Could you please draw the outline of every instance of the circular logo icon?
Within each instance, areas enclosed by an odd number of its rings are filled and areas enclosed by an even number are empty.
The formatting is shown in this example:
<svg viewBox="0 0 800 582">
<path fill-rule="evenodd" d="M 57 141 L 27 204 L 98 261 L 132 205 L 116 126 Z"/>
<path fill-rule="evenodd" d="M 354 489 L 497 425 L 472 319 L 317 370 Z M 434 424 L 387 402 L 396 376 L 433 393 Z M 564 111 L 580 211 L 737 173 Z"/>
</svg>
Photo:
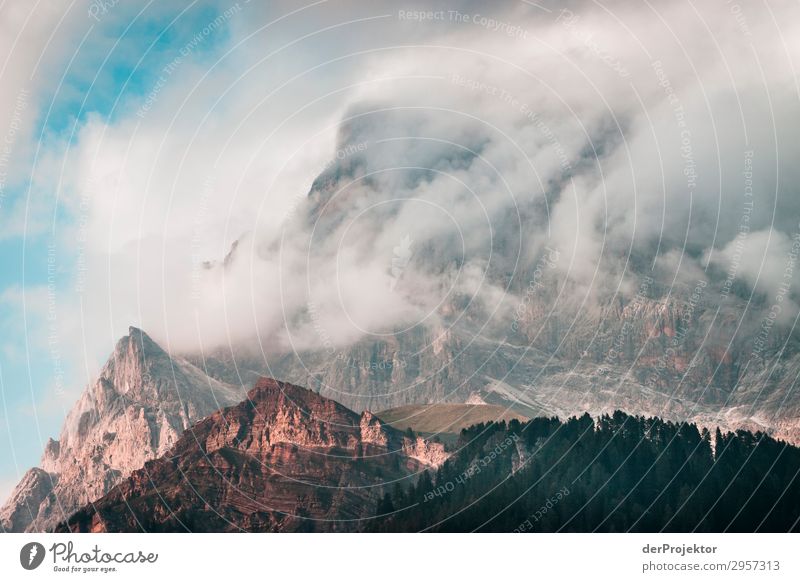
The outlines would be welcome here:
<svg viewBox="0 0 800 582">
<path fill-rule="evenodd" d="M 37 542 L 30 542 L 23 546 L 20 552 L 20 562 L 23 568 L 27 570 L 33 570 L 40 566 L 44 559 L 46 554 L 44 546 Z"/>
</svg>

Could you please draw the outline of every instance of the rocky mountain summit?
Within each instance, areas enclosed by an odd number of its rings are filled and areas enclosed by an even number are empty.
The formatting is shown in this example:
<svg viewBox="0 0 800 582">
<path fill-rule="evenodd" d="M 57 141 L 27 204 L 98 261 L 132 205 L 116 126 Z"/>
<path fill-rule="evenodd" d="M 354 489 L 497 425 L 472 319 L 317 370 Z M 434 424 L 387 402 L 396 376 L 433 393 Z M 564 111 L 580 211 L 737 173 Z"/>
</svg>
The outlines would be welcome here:
<svg viewBox="0 0 800 582">
<path fill-rule="evenodd" d="M 49 440 L 41 460 L 41 467 L 30 468 L 0 510 L 0 524 L 5 531 L 43 531 L 51 528 L 83 505 L 103 495 L 146 461 L 164 454 L 175 444 L 186 428 L 220 408 L 240 400 L 243 392 L 233 386 L 213 379 L 183 358 L 170 356 L 143 331 L 131 327 L 128 335 L 120 339 L 96 381 L 88 386 L 65 420 L 59 440 Z"/>
<path fill-rule="evenodd" d="M 0 526 L 11 531 L 47 529 L 90 501 L 101 497 L 153 458 L 169 483 L 175 474 L 163 461 L 187 428 L 222 407 L 240 402 L 243 390 L 265 375 L 310 388 L 316 396 L 300 398 L 304 405 L 336 408 L 326 398 L 351 409 L 333 424 L 312 425 L 284 400 L 281 413 L 260 429 L 260 442 L 244 454 L 285 451 L 300 473 L 325 474 L 308 456 L 310 450 L 347 451 L 348 458 L 361 459 L 356 449 L 383 447 L 411 462 L 435 465 L 442 452 L 425 441 L 402 441 L 367 411 L 448 404 L 500 407 L 491 416 L 542 417 L 626 413 L 696 424 L 701 428 L 760 432 L 796 444 L 800 444 L 800 333 L 791 321 L 770 316 L 771 297 L 717 264 L 701 269 L 670 267 L 676 253 L 655 254 L 639 247 L 620 263 L 620 249 L 612 249 L 595 265 L 603 285 L 590 285 L 571 274 L 569 250 L 539 235 L 550 230 L 539 202 L 531 200 L 516 213 L 497 205 L 490 237 L 481 244 L 476 229 L 469 230 L 471 245 L 466 252 L 456 231 L 436 228 L 396 201 L 412 201 L 429 190 L 440 169 L 469 169 L 479 156 L 443 146 L 395 151 L 398 141 L 367 133 L 392 124 L 355 121 L 344 127 L 338 147 L 349 154 L 328 167 L 313 183 L 305 204 L 299 204 L 286 231 L 307 257 L 306 246 L 320 257 L 307 287 L 331 290 L 325 263 L 339 264 L 333 249 L 346 249 L 379 274 L 358 294 L 392 294 L 390 316 L 374 334 L 356 333 L 323 302 L 304 297 L 264 345 L 255 337 L 208 351 L 169 356 L 142 332 L 133 328 L 67 418 L 60 440 L 48 442 L 40 467 L 29 470 L 0 512 Z M 311 509 L 299 501 L 282 501 L 275 512 L 261 510 L 265 497 L 251 508 L 234 506 L 231 529 L 294 529 L 327 527 L 302 517 L 350 508 L 305 492 L 317 505 Z M 230 474 L 234 482 L 265 478 L 261 468 L 230 456 L 242 446 L 220 427 L 208 443 L 218 467 L 191 456 L 192 470 Z M 225 271 L 246 258 L 248 245 L 267 256 L 277 252 L 278 237 L 234 245 L 223 261 L 205 267 Z M 364 204 L 381 209 L 354 234 L 345 236 Z M 149 525 L 154 529 L 180 528 L 167 509 Z M 88 517 L 74 525 L 78 528 L 129 527 Z M 410 168 L 433 168 L 426 171 L 382 172 L 381 159 Z M 433 166 L 415 158 L 423 154 L 439 160 Z M 330 429 L 341 420 L 350 432 Z M 293 276 L 306 267 L 289 263 Z M 235 418 L 248 431 L 259 428 Z M 370 155 L 357 145 L 370 142 Z M 350 483 L 371 477 L 341 478 Z M 287 341 L 287 332 L 303 341 Z M 270 466 L 281 466 L 277 455 Z"/>
<path fill-rule="evenodd" d="M 580 243 L 552 233 L 546 202 L 555 202 L 563 183 L 556 182 L 540 196 L 515 198 L 513 208 L 496 201 L 488 217 L 492 227 L 482 237 L 474 201 L 447 186 L 433 187 L 449 171 L 463 177 L 480 166 L 483 141 L 477 138 L 469 152 L 438 141 L 429 148 L 409 147 L 392 136 L 398 126 L 424 127 L 426 119 L 418 113 L 379 110 L 354 114 L 341 126 L 337 150 L 349 153 L 328 166 L 313 183 L 304 204 L 298 206 L 281 245 L 311 228 L 314 234 L 297 247 L 323 258 L 308 271 L 309 298 L 285 318 L 290 340 L 272 342 L 264 353 L 239 346 L 216 353 L 187 356 L 222 381 L 235 382 L 241 373 L 273 376 L 314 389 L 354 410 L 384 410 L 403 406 L 474 402 L 499 405 L 531 419 L 537 416 L 603 415 L 617 410 L 724 429 L 757 431 L 800 444 L 800 390 L 795 389 L 800 367 L 800 333 L 796 325 L 797 291 L 790 290 L 785 308 L 778 307 L 785 297 L 754 283 L 726 259 L 704 263 L 710 251 L 678 241 L 616 246 L 587 262 L 592 278 L 578 268 Z M 370 281 L 363 295 L 389 296 L 388 306 L 367 318 L 378 333 L 363 333 L 365 326 L 351 326 L 349 304 L 357 305 L 361 285 L 341 285 L 334 300 L 324 293 L 332 285 L 324 258 L 339 264 L 339 255 L 359 258 Z M 431 219 L 415 205 L 420 199 L 456 207 L 466 224 Z M 225 261 L 245 259 L 240 244 Z M 792 254 L 780 262 L 793 274 Z M 462 234 L 469 233 L 469 248 L 462 247 Z M 274 241 L 264 245 L 274 253 L 279 245 Z M 359 217 L 370 206 L 370 221 Z M 318 305 L 330 306 L 323 318 Z"/>
<path fill-rule="evenodd" d="M 353 525 L 370 516 L 386 489 L 396 484 L 409 485 L 423 469 L 439 467 L 448 457 L 443 445 L 397 431 L 369 412 L 358 414 L 307 389 L 263 377 L 240 404 L 218 411 L 190 428 L 165 455 L 147 463 L 103 497 L 77 512 L 57 530 L 78 532 L 163 531 L 329 531 L 359 529 Z"/>
</svg>

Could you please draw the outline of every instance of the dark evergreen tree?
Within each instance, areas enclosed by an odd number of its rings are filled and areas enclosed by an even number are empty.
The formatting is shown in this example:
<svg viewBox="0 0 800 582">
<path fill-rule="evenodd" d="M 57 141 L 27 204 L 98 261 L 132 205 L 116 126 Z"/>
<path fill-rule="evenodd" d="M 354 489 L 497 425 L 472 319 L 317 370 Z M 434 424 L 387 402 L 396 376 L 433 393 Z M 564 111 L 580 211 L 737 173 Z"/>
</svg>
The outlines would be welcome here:
<svg viewBox="0 0 800 582">
<path fill-rule="evenodd" d="M 370 529 L 374 531 L 636 531 L 640 532 L 737 531 L 797 531 L 800 513 L 800 449 L 758 433 L 717 431 L 713 434 L 692 424 L 678 424 L 655 418 L 632 417 L 618 411 L 593 420 L 588 414 L 563 421 L 553 418 L 538 418 L 525 422 L 480 424 L 461 431 L 452 457 L 436 472 L 435 481 L 427 470 L 410 486 L 395 486 L 393 493 L 382 498 Z"/>
</svg>

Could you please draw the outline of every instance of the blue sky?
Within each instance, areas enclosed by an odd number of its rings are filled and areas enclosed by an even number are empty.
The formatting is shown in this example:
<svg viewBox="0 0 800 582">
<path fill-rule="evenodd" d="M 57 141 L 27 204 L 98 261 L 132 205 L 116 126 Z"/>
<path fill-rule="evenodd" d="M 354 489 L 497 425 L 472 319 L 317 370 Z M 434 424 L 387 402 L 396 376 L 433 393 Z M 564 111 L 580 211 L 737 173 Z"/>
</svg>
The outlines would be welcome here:
<svg viewBox="0 0 800 582">
<path fill-rule="evenodd" d="M 201 30 L 236 3 L 191 2 L 179 7 L 176 3 L 160 3 L 138 14 L 144 3 L 134 8 L 124 1 L 90 17 L 86 3 L 68 13 L 50 15 L 49 26 L 62 23 L 48 47 L 41 34 L 20 29 L 16 52 L 28 41 L 29 51 L 38 58 L 38 75 L 23 77 L 32 70 L 30 61 L 21 62 L 20 91 L 25 91 L 25 103 L 17 118 L 21 128 L 14 133 L 0 209 L 4 224 L 14 226 L 0 234 L 0 326 L 3 330 L 0 348 L 0 388 L 2 395 L 0 419 L 0 499 L 4 497 L 25 470 L 38 462 L 45 439 L 57 435 L 62 419 L 86 381 L 86 374 L 72 358 L 71 339 L 43 311 L 30 308 L 37 294 L 47 303 L 48 288 L 60 310 L 72 307 L 77 248 L 72 244 L 64 244 L 77 220 L 73 206 L 65 202 L 70 185 L 53 181 L 50 172 L 76 142 L 89 117 L 113 124 L 144 99 L 164 69 Z M 228 43 L 230 37 L 229 20 L 193 44 L 192 53 L 182 60 L 201 65 Z M 110 339 L 93 354 L 99 361 L 111 343 Z M 56 345 L 48 344 L 49 330 L 60 336 Z"/>
</svg>

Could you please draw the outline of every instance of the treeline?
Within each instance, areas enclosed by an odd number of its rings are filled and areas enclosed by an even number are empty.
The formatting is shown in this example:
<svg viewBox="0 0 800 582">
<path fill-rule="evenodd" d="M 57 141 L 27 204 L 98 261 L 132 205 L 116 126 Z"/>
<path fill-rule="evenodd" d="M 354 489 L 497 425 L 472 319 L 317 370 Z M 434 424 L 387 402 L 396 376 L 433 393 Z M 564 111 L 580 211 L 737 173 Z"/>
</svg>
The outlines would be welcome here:
<svg viewBox="0 0 800 582">
<path fill-rule="evenodd" d="M 626 532 L 714 532 L 797 531 L 800 507 L 800 449 L 761 434 L 742 431 L 712 434 L 696 425 L 667 422 L 657 418 L 636 417 L 619 412 L 595 420 L 588 415 L 563 422 L 555 418 L 538 418 L 525 423 L 518 422 L 481 424 L 461 431 L 456 452 L 434 475 L 426 471 L 410 488 L 397 486 L 378 503 L 375 519 L 369 521 L 368 531 Z"/>
</svg>

